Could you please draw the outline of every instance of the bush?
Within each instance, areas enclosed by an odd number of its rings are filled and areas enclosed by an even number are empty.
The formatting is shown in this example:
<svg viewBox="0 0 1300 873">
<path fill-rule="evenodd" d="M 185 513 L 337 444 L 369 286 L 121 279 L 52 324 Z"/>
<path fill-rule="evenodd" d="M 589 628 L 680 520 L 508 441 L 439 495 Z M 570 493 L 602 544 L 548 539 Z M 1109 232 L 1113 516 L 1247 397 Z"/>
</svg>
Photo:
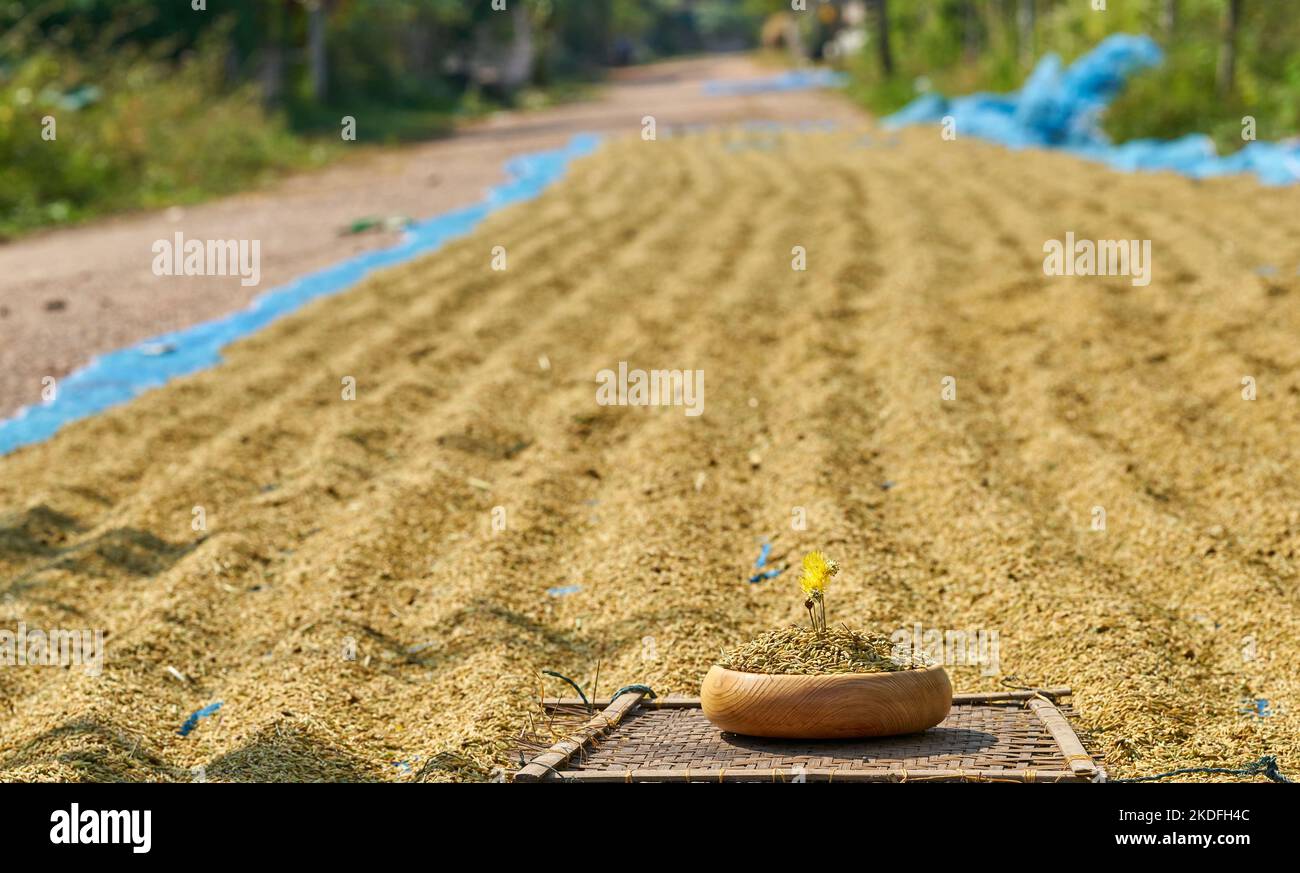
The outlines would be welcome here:
<svg viewBox="0 0 1300 873">
<path fill-rule="evenodd" d="M 226 89 L 222 84 L 223 54 L 212 40 L 178 62 L 164 62 L 127 48 L 96 57 L 42 49 L 0 70 L 0 237 L 7 237 L 35 227 L 70 222 L 111 211 L 182 203 L 245 188 L 288 169 L 321 164 L 328 156 L 327 147 L 307 144 L 290 133 L 281 118 L 266 111 L 253 87 Z M 43 139 L 44 119 L 54 119 L 55 139 Z"/>
<path fill-rule="evenodd" d="M 1171 53 L 1163 67 L 1136 75 L 1108 110 L 1102 123 L 1115 142 L 1138 138 L 1172 138 L 1191 132 L 1206 133 L 1214 139 L 1221 153 L 1229 153 L 1242 147 L 1242 117 L 1249 115 L 1256 119 L 1256 135 L 1259 140 L 1279 140 L 1300 131 L 1300 57 L 1292 57 L 1288 66 L 1273 76 L 1260 76 L 1247 66 L 1241 71 L 1238 92 L 1225 99 L 1216 98 L 1215 61 L 1205 49 L 1181 48 Z"/>
<path fill-rule="evenodd" d="M 1149 33 L 1161 38 L 1167 54 L 1164 66 L 1135 75 L 1104 116 L 1102 125 L 1115 142 L 1139 138 L 1171 139 L 1190 133 L 1209 133 L 1223 153 L 1241 148 L 1242 116 L 1254 116 L 1259 140 L 1278 140 L 1300 132 L 1300 54 L 1295 51 L 1300 25 L 1292 4 L 1253 0 L 1245 3 L 1238 33 L 1236 79 L 1233 94 L 1220 98 L 1216 78 L 1226 0 L 1180 0 L 1175 31 L 1165 34 L 1156 3 L 1112 4 L 1104 15 L 1093 12 L 1089 4 L 1038 3 L 1033 52 L 1021 51 L 1016 14 L 1019 4 L 979 2 L 969 5 L 951 0 L 919 0 L 888 4 L 897 75 L 885 79 L 878 70 L 874 43 L 847 64 L 853 80 L 851 94 L 876 114 L 889 114 L 920 93 L 922 83 L 949 97 L 983 91 L 1007 92 L 1019 88 L 1030 69 L 1029 58 L 1056 51 L 1067 64 L 1112 32 Z M 964 42 L 968 36 L 975 37 L 969 51 Z"/>
</svg>

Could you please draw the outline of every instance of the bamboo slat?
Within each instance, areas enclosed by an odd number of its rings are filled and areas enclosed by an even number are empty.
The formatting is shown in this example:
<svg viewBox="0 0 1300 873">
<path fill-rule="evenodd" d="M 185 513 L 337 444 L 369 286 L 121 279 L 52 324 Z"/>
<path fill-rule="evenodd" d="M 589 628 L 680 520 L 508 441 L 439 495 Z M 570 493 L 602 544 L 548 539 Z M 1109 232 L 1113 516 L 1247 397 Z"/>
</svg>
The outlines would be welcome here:
<svg viewBox="0 0 1300 873">
<path fill-rule="evenodd" d="M 637 706 L 645 696 L 644 692 L 628 692 L 621 695 L 598 714 L 594 716 L 573 735 L 556 743 L 545 753 L 537 757 L 514 775 L 514 781 L 530 782 L 546 779 L 589 743 L 605 735 L 620 722 L 625 714 Z"/>
<path fill-rule="evenodd" d="M 1027 705 L 1039 718 L 1060 747 L 1071 770 L 1076 775 L 1091 778 L 1097 775 L 1100 768 L 1087 752 L 1068 722 L 1054 704 L 1040 698 L 1029 699 Z"/>
</svg>

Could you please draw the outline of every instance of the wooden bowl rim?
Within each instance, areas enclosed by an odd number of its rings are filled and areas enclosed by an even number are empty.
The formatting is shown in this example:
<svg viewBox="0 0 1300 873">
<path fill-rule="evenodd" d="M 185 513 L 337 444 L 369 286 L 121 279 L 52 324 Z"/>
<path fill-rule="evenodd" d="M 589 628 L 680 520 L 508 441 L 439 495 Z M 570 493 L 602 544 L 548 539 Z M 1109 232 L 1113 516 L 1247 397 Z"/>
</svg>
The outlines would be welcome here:
<svg viewBox="0 0 1300 873">
<path fill-rule="evenodd" d="M 941 672 L 947 675 L 943 665 L 938 664 L 927 667 L 893 671 L 864 672 L 856 673 L 795 674 L 787 673 L 761 673 L 733 670 L 716 663 L 710 666 L 710 672 L 716 670 L 722 673 L 746 677 L 763 677 L 773 679 L 832 680 L 836 681 L 871 680 L 878 680 L 901 675 L 920 675 Z"/>
</svg>

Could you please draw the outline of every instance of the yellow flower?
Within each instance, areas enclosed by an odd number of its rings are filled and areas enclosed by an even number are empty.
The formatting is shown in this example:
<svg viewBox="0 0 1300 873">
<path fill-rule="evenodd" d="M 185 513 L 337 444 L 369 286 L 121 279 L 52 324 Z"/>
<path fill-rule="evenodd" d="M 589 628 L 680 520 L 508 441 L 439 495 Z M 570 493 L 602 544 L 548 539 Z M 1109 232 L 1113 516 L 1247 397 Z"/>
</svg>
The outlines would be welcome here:
<svg viewBox="0 0 1300 873">
<path fill-rule="evenodd" d="M 838 571 L 838 565 L 833 561 L 828 559 L 819 551 L 812 551 L 805 556 L 802 561 L 803 573 L 800 583 L 805 595 L 811 597 L 815 594 L 823 594 L 830 580 Z"/>
</svg>

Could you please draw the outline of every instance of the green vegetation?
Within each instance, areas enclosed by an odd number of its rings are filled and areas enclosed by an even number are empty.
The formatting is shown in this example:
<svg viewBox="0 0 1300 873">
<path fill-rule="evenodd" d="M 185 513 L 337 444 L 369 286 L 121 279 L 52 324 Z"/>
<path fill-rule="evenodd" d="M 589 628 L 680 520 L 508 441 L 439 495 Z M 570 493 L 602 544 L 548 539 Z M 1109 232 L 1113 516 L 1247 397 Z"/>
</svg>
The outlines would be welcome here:
<svg viewBox="0 0 1300 873">
<path fill-rule="evenodd" d="M 1167 55 L 1163 67 L 1137 74 L 1108 112 L 1103 125 L 1116 141 L 1147 137 L 1171 138 L 1198 131 L 1212 135 L 1224 153 L 1241 147 L 1242 116 L 1256 118 L 1258 139 L 1280 139 L 1300 131 L 1300 20 L 1291 4 L 1269 0 L 1110 0 L 1100 12 L 1087 0 L 868 0 L 868 32 L 875 35 L 882 12 L 890 38 L 892 71 L 885 72 L 877 40 L 845 64 L 853 75 L 852 96 L 880 115 L 899 109 L 927 87 L 948 95 L 1017 89 L 1039 56 L 1052 50 L 1069 62 L 1114 32 L 1145 33 L 1159 40 Z"/>
<path fill-rule="evenodd" d="M 758 25 L 735 0 L 510 0 L 499 11 L 500 0 L 94 0 L 13 0 L 0 8 L 0 240 L 37 227 L 71 222 L 114 211 L 184 203 L 249 187 L 286 171 L 316 166 L 348 151 L 340 136 L 344 116 L 355 118 L 358 145 L 443 136 L 459 120 L 505 108 L 532 109 L 585 94 L 609 66 L 674 54 L 750 44 Z"/>
<path fill-rule="evenodd" d="M 7 70 L 0 82 L 0 237 L 8 237 L 31 228 L 74 221 L 110 211 L 184 203 L 246 187 L 277 171 L 319 164 L 331 154 L 327 146 L 310 144 L 291 134 L 276 116 L 267 113 L 254 89 L 247 86 L 226 90 L 213 82 L 213 47 L 207 44 L 181 63 L 162 63 L 136 51 L 106 53 L 97 60 L 92 76 L 78 54 L 53 50 L 38 50 Z"/>
<path fill-rule="evenodd" d="M 1256 119 L 1258 139 L 1275 140 L 1295 135 L 1300 129 L 1300 23 L 1292 4 L 1253 0 L 1243 4 L 1237 40 L 1235 75 L 1230 87 L 1221 82 L 1222 41 L 1213 36 L 1222 25 L 1224 1 L 1188 3 L 1188 14 L 1171 41 L 1166 41 L 1166 66 L 1137 77 L 1111 108 L 1106 128 L 1118 140 L 1150 136 L 1166 137 L 1193 131 L 1211 134 L 1224 152 L 1241 147 L 1241 119 L 1248 114 Z"/>
<path fill-rule="evenodd" d="M 1110 0 L 1105 11 L 1093 11 L 1091 0 L 807 0 L 807 12 L 792 12 L 790 0 L 505 0 L 428 0 L 0 0 L 0 237 L 118 210 L 182 203 L 259 184 L 281 172 L 315 166 L 349 151 L 339 137 L 343 116 L 355 117 L 359 145 L 445 135 L 457 120 L 504 108 L 536 108 L 585 94 L 609 67 L 672 55 L 755 45 L 839 64 L 852 72 L 851 95 L 878 114 L 895 111 L 928 87 L 947 94 L 1016 89 L 1042 53 L 1054 50 L 1070 61 L 1112 32 L 1143 32 L 1160 38 L 1169 56 L 1163 68 L 1139 74 L 1107 114 L 1106 127 L 1117 140 L 1209 132 L 1225 150 L 1240 146 L 1241 117 L 1253 115 L 1260 139 L 1279 139 L 1300 130 L 1300 20 L 1287 3 L 1270 0 Z"/>
</svg>

